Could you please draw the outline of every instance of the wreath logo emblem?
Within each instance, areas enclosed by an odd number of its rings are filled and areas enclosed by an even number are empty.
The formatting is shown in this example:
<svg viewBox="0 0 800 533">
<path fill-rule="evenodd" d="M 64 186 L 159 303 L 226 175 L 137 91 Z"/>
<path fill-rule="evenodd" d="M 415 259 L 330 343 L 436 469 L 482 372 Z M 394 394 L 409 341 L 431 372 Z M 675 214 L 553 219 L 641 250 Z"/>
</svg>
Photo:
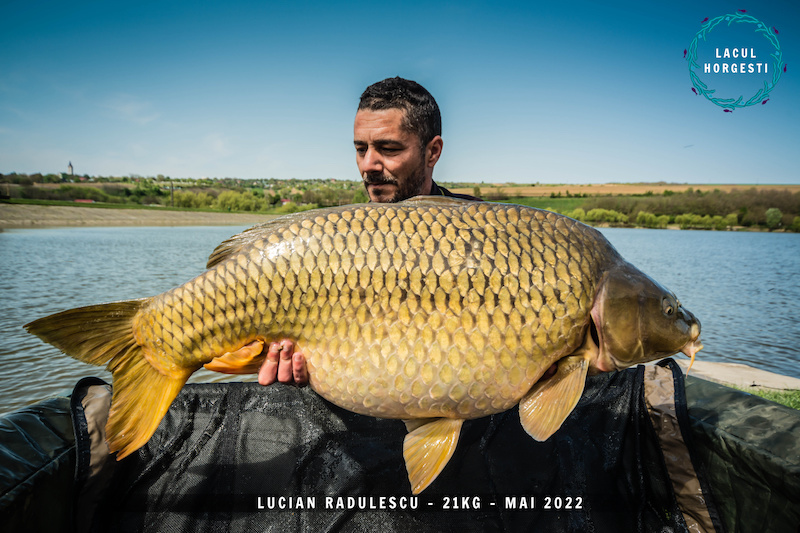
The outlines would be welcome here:
<svg viewBox="0 0 800 533">
<path fill-rule="evenodd" d="M 778 39 L 778 30 L 747 14 L 745 9 L 735 13 L 722 15 L 712 19 L 707 18 L 701 22 L 702 26 L 684 52 L 684 56 L 688 63 L 693 92 L 705 98 L 729 113 L 736 109 L 767 103 L 770 93 L 788 68 L 783 61 L 782 53 Z M 730 27 L 741 25 L 751 25 L 755 34 L 765 37 L 773 51 L 769 54 L 770 62 L 755 58 L 754 48 L 735 49 L 731 52 L 727 47 L 721 55 L 718 47 L 715 52 L 715 58 L 735 58 L 737 62 L 720 64 L 698 63 L 698 47 L 708 43 L 709 36 L 721 23 Z M 710 87 L 708 83 L 703 81 L 703 75 L 707 81 L 711 72 L 716 74 L 720 72 L 742 75 L 755 72 L 772 75 L 771 79 L 766 78 L 757 92 L 748 97 L 743 94 L 737 97 L 729 95 L 717 95 L 717 90 Z M 746 26 L 739 27 L 747 31 Z"/>
</svg>

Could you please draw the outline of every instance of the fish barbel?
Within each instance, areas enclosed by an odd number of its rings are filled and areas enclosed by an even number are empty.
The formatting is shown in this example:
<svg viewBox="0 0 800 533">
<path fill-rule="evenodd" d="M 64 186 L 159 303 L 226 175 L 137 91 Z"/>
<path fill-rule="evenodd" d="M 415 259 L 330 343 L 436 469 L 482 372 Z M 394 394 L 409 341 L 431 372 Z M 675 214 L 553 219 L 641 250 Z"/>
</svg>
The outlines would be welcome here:
<svg viewBox="0 0 800 533">
<path fill-rule="evenodd" d="M 699 348 L 700 323 L 680 305 L 675 296 L 625 261 L 598 231 L 568 217 L 528 207 L 421 196 L 398 204 L 366 204 L 310 211 L 278 218 L 254 227 L 222 243 L 211 255 L 205 272 L 181 286 L 154 297 L 72 309 L 34 321 L 25 328 L 78 360 L 107 367 L 113 375 L 113 397 L 106 430 L 109 447 L 119 460 L 146 444 L 188 377 L 202 366 L 224 373 L 256 373 L 267 355 L 264 346 L 283 338 L 293 338 L 306 357 L 311 388 L 332 403 L 361 414 L 406 420 L 409 431 L 404 443 L 404 455 L 413 492 L 418 494 L 438 475 L 454 451 L 463 421 L 507 410 L 520 403 L 521 424 L 532 437 L 543 441 L 558 429 L 581 397 L 587 373 L 615 370 L 682 351 L 693 358 Z M 541 378 L 557 362 L 556 375 Z"/>
</svg>

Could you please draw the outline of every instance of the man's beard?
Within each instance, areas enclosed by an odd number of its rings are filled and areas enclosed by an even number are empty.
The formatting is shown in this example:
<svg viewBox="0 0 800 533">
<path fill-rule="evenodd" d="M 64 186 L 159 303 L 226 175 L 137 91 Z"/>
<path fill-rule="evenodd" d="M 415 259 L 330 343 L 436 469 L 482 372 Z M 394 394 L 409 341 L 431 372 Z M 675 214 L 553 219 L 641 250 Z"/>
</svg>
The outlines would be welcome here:
<svg viewBox="0 0 800 533">
<path fill-rule="evenodd" d="M 421 194 L 425 179 L 425 165 L 423 164 L 410 175 L 406 179 L 402 181 L 382 173 L 374 173 L 365 175 L 362 179 L 364 186 L 388 184 L 398 187 L 394 195 L 384 203 L 394 203 L 402 201 Z"/>
</svg>

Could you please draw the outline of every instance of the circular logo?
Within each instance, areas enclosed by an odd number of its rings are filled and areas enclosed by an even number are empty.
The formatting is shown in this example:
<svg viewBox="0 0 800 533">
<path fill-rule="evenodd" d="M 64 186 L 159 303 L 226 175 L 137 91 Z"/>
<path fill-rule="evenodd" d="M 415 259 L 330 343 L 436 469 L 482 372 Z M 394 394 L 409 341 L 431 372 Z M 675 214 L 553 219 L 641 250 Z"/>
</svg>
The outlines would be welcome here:
<svg viewBox="0 0 800 533">
<path fill-rule="evenodd" d="M 705 20 L 684 54 L 688 63 L 693 92 L 704 97 L 727 112 L 740 108 L 767 103 L 770 93 L 786 69 L 777 35 L 778 31 L 742 11 Z M 714 47 L 714 40 L 720 41 Z M 697 58 L 703 55 L 703 61 Z"/>
</svg>

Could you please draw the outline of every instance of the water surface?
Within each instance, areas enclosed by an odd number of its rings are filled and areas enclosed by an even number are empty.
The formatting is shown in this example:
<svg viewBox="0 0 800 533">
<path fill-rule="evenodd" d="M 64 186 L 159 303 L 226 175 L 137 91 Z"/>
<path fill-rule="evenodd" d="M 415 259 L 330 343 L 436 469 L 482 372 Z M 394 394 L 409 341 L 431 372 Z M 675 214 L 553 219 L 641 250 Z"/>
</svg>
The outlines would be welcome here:
<svg viewBox="0 0 800 533">
<path fill-rule="evenodd" d="M 797 305 L 800 300 L 800 234 L 779 233 L 694 231 L 682 231 L 610 228 L 601 230 L 624 257 L 676 294 L 683 305 L 698 317 L 702 326 L 701 338 L 705 347 L 697 356 L 703 360 L 742 363 L 777 373 L 800 378 L 800 324 L 797 317 Z"/>
<path fill-rule="evenodd" d="M 81 376 L 97 376 L 110 381 L 110 375 L 101 368 L 73 360 L 22 330 L 25 323 L 68 308 L 155 295 L 183 283 L 203 272 L 207 257 L 217 244 L 245 227 L 156 227 L 39 229 L 0 231 L 0 266 L 4 275 L 0 279 L 0 335 L 0 414 L 53 395 L 68 393 Z M 677 294 L 682 303 L 702 321 L 704 349 L 698 356 L 701 360 L 739 362 L 800 378 L 800 329 L 796 316 L 800 293 L 800 235 L 782 234 L 626 229 L 603 229 L 603 233 L 627 259 Z M 249 380 L 255 377 L 221 375 L 202 370 L 191 381 Z"/>
<path fill-rule="evenodd" d="M 3 341 L 0 345 L 0 414 L 50 396 L 68 393 L 81 377 L 96 376 L 111 382 L 111 375 L 102 368 L 73 360 L 25 331 L 21 326 L 35 319 L 63 310 L 86 305 L 151 296 L 178 286 L 203 272 L 208 256 L 220 242 L 246 228 L 234 226 L 214 227 L 134 227 L 9 230 L 0 233 L 0 265 L 4 274 L 0 280 L 0 331 Z M 248 376 L 228 376 L 201 370 L 190 381 L 241 381 L 255 379 Z"/>
</svg>

